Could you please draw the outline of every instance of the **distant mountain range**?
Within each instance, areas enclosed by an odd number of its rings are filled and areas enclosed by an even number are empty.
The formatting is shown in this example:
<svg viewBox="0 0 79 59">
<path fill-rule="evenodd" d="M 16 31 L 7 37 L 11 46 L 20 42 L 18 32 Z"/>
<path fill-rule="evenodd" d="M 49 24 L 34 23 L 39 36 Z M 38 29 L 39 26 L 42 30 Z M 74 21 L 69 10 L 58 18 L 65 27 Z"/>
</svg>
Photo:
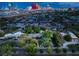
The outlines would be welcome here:
<svg viewBox="0 0 79 59">
<path fill-rule="evenodd" d="M 75 8 L 79 8 L 79 2 L 13 2 L 12 1 L 13 5 L 19 8 L 27 8 L 25 7 L 30 6 L 34 3 L 38 3 L 41 7 L 45 7 L 48 3 L 51 7 L 56 8 L 71 8 L 71 7 Z M 12 3 L 10 2 L 0 2 L 0 8 L 4 8 L 8 6 L 9 3 Z"/>
</svg>

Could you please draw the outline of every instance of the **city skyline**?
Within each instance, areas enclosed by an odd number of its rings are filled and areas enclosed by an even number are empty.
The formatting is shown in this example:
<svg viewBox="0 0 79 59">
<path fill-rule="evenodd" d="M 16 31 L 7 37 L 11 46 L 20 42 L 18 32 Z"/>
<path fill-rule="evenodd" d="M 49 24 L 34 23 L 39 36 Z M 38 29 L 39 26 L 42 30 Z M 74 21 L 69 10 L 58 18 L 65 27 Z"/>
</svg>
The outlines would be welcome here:
<svg viewBox="0 0 79 59">
<path fill-rule="evenodd" d="M 14 3 L 12 4 L 18 8 L 25 8 L 32 5 L 32 4 L 37 3 L 42 7 L 46 7 L 47 3 L 48 4 L 53 8 L 79 8 L 79 2 L 2 2 L 0 4 L 0 8 L 4 8 L 8 7 L 8 4 L 10 3 Z"/>
</svg>

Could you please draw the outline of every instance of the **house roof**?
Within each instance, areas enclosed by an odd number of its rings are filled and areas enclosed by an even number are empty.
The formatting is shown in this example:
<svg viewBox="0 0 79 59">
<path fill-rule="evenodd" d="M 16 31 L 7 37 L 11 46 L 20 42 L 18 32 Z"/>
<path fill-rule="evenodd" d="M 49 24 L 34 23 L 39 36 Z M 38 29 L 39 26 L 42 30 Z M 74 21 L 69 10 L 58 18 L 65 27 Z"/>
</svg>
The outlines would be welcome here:
<svg viewBox="0 0 79 59">
<path fill-rule="evenodd" d="M 70 38 L 78 38 L 74 33 L 70 32 L 69 31 L 69 35 L 72 37 Z"/>
<path fill-rule="evenodd" d="M 21 32 L 17 32 L 15 33 L 11 33 L 7 34 L 6 33 L 4 37 L 17 37 L 21 35 L 22 34 L 24 33 Z"/>
<path fill-rule="evenodd" d="M 28 34 L 27 37 L 31 38 L 36 37 L 41 37 L 43 35 L 40 33 L 30 33 L 32 34 Z"/>
<path fill-rule="evenodd" d="M 59 33 L 61 34 L 61 36 L 67 35 L 67 34 L 63 32 Z"/>
</svg>

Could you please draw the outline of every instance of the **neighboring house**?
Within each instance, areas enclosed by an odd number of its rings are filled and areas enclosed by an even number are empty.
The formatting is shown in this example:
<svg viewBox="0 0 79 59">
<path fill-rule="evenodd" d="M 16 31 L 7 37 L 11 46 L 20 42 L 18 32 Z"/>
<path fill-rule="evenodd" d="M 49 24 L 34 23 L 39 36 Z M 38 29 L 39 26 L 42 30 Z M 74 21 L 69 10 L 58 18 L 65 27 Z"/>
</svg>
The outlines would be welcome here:
<svg viewBox="0 0 79 59">
<path fill-rule="evenodd" d="M 73 33 L 72 32 L 68 32 L 71 37 L 73 42 L 78 42 L 79 40 L 77 36 Z"/>
</svg>

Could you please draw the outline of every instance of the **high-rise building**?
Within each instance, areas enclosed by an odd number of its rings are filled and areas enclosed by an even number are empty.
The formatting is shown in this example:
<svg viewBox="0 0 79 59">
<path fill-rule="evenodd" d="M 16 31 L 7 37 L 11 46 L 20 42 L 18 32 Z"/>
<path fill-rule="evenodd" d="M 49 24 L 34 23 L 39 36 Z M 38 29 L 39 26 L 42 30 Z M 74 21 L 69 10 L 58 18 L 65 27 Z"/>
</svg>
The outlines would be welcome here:
<svg viewBox="0 0 79 59">
<path fill-rule="evenodd" d="M 33 4 L 32 5 L 32 10 L 40 9 L 40 5 L 37 3 Z"/>
</svg>

